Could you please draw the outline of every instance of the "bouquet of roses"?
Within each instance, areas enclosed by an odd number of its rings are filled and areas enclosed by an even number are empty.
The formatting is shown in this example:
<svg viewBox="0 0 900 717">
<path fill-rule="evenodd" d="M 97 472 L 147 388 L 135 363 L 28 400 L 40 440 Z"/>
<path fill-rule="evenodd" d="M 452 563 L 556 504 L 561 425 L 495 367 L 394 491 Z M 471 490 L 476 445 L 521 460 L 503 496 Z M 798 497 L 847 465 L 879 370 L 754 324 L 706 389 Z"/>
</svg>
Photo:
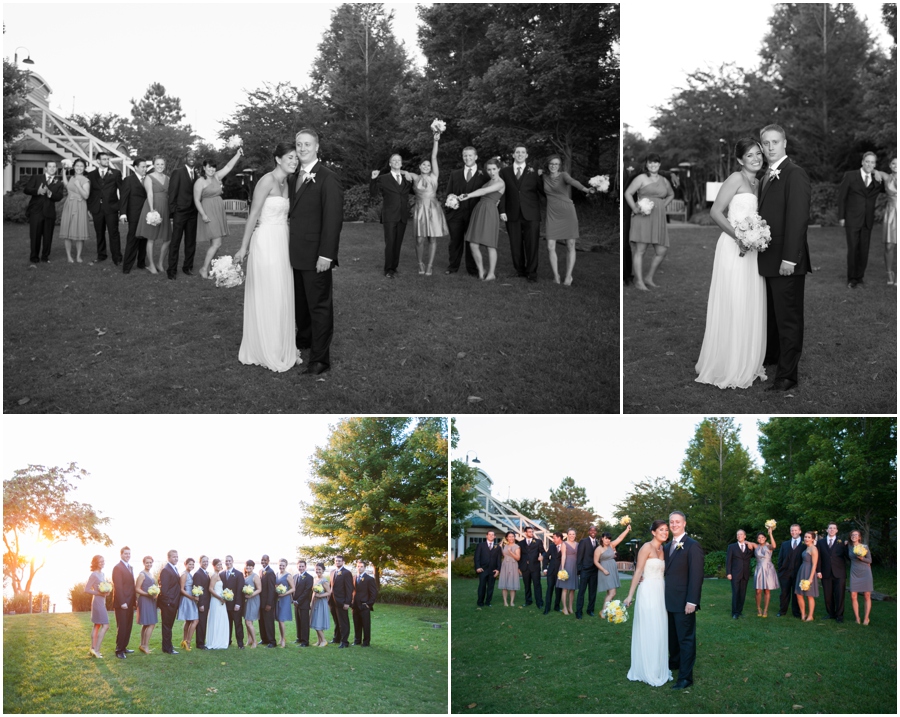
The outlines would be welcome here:
<svg viewBox="0 0 900 717">
<path fill-rule="evenodd" d="M 630 525 L 631 521 L 630 516 L 626 515 L 620 520 L 620 524 L 624 526 Z"/>
<path fill-rule="evenodd" d="M 857 544 L 853 549 L 854 554 L 859 557 L 865 557 L 869 551 L 861 544 Z"/>
<path fill-rule="evenodd" d="M 198 585 L 199 586 L 194 586 L 191 591 L 193 595 L 198 597 L 203 595 L 204 591 L 202 587 Z"/>
<path fill-rule="evenodd" d="M 276 588 L 276 593 L 281 596 L 285 595 L 287 591 L 287 587 L 285 585 L 279 584 Z"/>
<path fill-rule="evenodd" d="M 606 605 L 606 618 L 608 622 L 615 624 L 621 624 L 628 621 L 628 614 L 627 609 L 620 600 L 615 600 Z"/>
<path fill-rule="evenodd" d="M 749 251 L 754 250 L 760 252 L 765 251 L 771 241 L 771 233 L 766 221 L 755 213 L 738 221 L 731 221 L 737 237 L 736 241 L 742 258 Z"/>
<path fill-rule="evenodd" d="M 608 175 L 598 175 L 589 179 L 588 186 L 595 188 L 599 192 L 608 192 L 610 184 Z"/>
<path fill-rule="evenodd" d="M 651 214 L 652 210 L 655 205 L 653 201 L 645 197 L 639 200 L 636 204 L 640 214 L 647 216 Z"/>
<path fill-rule="evenodd" d="M 226 147 L 229 149 L 235 150 L 243 145 L 243 140 L 237 135 L 233 135 L 226 141 Z"/>
<path fill-rule="evenodd" d="M 111 592 L 113 587 L 111 583 L 107 581 L 101 581 L 98 586 L 98 591 L 104 594 L 107 594 Z"/>
<path fill-rule="evenodd" d="M 775 529 L 777 525 L 776 521 L 774 519 L 770 519 L 765 522 L 765 527 L 768 529 Z"/>
<path fill-rule="evenodd" d="M 459 208 L 459 200 L 457 196 L 458 195 L 450 194 L 447 198 L 445 202 L 445 206 L 449 208 L 454 210 Z"/>
<path fill-rule="evenodd" d="M 324 593 L 324 587 L 320 584 L 318 584 L 313 587 L 313 591 L 320 594 Z"/>
<path fill-rule="evenodd" d="M 148 588 L 147 593 L 152 597 L 157 597 L 160 593 L 160 587 L 157 585 L 153 585 Z"/>
<path fill-rule="evenodd" d="M 161 216 L 158 211 L 155 210 L 148 213 L 146 217 L 146 223 L 151 226 L 158 226 L 162 221 Z"/>
<path fill-rule="evenodd" d="M 210 276 L 214 278 L 216 287 L 224 287 L 229 288 L 241 285 L 244 279 L 243 271 L 241 265 L 234 263 L 231 256 L 222 256 L 212 261 L 211 265 Z"/>
<path fill-rule="evenodd" d="M 433 133 L 444 133 L 446 130 L 446 123 L 441 120 L 436 118 L 432 123 L 430 127 Z"/>
<path fill-rule="evenodd" d="M 242 590 L 243 594 L 248 595 L 252 595 L 255 591 L 255 590 L 254 586 L 249 585 L 245 585 Z"/>
<path fill-rule="evenodd" d="M 223 596 L 224 600 L 229 601 L 233 601 L 234 597 L 234 594 L 232 590 L 226 588 L 226 589 L 223 590 Z"/>
<path fill-rule="evenodd" d="M 807 591 L 810 589 L 811 581 L 807 579 L 808 580 L 800 580 L 799 585 L 802 591 Z"/>
<path fill-rule="evenodd" d="M 569 575 L 567 571 L 563 569 L 564 570 L 559 570 L 557 576 L 559 581 L 560 580 L 565 581 L 569 579 Z"/>
</svg>

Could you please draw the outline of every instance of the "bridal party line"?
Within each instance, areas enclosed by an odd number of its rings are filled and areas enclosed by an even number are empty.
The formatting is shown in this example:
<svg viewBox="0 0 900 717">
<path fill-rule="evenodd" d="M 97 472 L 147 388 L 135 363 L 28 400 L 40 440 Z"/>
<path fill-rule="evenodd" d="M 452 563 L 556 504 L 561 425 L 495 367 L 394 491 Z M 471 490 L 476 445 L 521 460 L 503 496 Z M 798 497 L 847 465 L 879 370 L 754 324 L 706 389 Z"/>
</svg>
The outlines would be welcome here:
<svg viewBox="0 0 900 717">
<path fill-rule="evenodd" d="M 350 616 L 353 621 L 353 645 L 371 646 L 371 617 L 378 594 L 376 579 L 367 572 L 368 562 L 358 559 L 352 569 L 345 566 L 343 556 L 337 556 L 330 571 L 321 561 L 313 566 L 314 576 L 308 572 L 306 560 L 299 559 L 296 573 L 289 572 L 287 559 L 279 559 L 277 573 L 271 566 L 268 554 L 261 557 L 258 571 L 254 559 L 246 560 L 243 570 L 236 569 L 232 555 L 210 560 L 205 554 L 196 561 L 190 556 L 180 566 L 178 551 L 170 550 L 162 567 L 155 572 L 153 556 L 145 556 L 137 574 L 131 563 L 131 549 L 125 546 L 107 581 L 104 556 L 95 555 L 84 591 L 92 596 L 90 656 L 103 659 L 101 647 L 110 623 L 106 605 L 109 594 L 114 607 L 116 626 L 115 656 L 122 660 L 135 651 L 128 648 L 135 619 L 140 627 L 139 652 L 150 654 L 149 642 L 157 624 L 161 624 L 163 653 L 179 655 L 173 644 L 174 622 L 183 621 L 181 647 L 184 651 L 226 649 L 236 643 L 237 649 L 286 647 L 289 637 L 286 622 L 296 622 L 296 638 L 293 643 L 302 647 L 325 647 L 330 643 L 325 633 L 334 627 L 331 642 L 342 648 L 350 648 Z M 316 642 L 310 646 L 310 632 L 315 632 Z"/>
</svg>

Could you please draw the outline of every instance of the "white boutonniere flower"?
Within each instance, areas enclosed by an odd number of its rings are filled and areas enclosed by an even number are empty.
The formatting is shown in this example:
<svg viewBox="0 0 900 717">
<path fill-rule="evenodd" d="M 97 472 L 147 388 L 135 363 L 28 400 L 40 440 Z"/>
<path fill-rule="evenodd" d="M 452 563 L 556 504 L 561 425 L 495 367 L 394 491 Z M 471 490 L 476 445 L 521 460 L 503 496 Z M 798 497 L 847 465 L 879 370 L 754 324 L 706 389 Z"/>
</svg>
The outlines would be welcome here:
<svg viewBox="0 0 900 717">
<path fill-rule="evenodd" d="M 315 173 L 309 173 L 305 175 L 304 174 L 303 183 L 306 183 L 312 181 L 314 184 L 316 175 Z"/>
<path fill-rule="evenodd" d="M 781 170 L 777 168 L 772 168 L 774 169 L 770 169 L 768 175 L 769 179 L 778 179 L 780 175 Z"/>
<path fill-rule="evenodd" d="M 682 542 L 678 542 L 680 543 L 677 543 L 675 549 L 677 550 L 681 550 L 684 548 L 684 544 Z"/>
<path fill-rule="evenodd" d="M 527 170 L 528 173 L 534 173 L 534 169 L 532 167 L 528 167 Z"/>
</svg>

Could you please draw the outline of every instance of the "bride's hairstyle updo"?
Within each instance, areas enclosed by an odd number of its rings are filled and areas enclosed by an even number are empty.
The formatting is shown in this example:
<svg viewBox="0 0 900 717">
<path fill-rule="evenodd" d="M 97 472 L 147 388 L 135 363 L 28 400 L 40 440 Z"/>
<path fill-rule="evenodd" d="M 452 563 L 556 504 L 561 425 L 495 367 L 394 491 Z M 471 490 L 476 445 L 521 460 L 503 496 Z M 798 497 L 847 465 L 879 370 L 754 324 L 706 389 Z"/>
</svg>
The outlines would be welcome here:
<svg viewBox="0 0 900 717">
<path fill-rule="evenodd" d="M 665 520 L 655 520 L 651 525 L 650 529 L 652 534 L 660 527 L 667 524 Z"/>
<path fill-rule="evenodd" d="M 295 150 L 295 144 L 287 142 L 280 142 L 276 147 L 273 153 L 273 158 L 278 159 L 282 157 L 291 151 Z"/>
<path fill-rule="evenodd" d="M 734 147 L 733 155 L 735 159 L 742 159 L 747 152 L 754 146 L 760 147 L 761 154 L 763 152 L 757 139 L 750 137 L 743 137 L 737 141 Z"/>
</svg>

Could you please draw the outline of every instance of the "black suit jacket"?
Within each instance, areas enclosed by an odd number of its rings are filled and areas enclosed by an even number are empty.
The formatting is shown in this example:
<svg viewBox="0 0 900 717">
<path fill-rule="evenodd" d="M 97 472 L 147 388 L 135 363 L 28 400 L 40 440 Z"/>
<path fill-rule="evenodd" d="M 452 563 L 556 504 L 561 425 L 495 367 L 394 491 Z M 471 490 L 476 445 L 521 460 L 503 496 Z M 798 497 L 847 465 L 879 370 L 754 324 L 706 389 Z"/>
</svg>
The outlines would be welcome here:
<svg viewBox="0 0 900 717">
<path fill-rule="evenodd" d="M 199 171 L 194 168 L 194 179 L 191 178 L 185 165 L 181 166 L 171 174 L 168 195 L 170 216 L 174 216 L 178 212 L 185 214 L 198 214 L 197 209 L 194 203 L 193 190 L 193 185 L 199 177 Z"/>
<path fill-rule="evenodd" d="M 379 191 L 383 200 L 381 215 L 381 224 L 398 222 L 406 223 L 410 215 L 409 198 L 412 187 L 412 183 L 405 178 L 401 176 L 401 184 L 396 183 L 390 171 L 370 181 L 370 194 L 373 199 L 377 198 Z"/>
<path fill-rule="evenodd" d="M 742 552 L 738 543 L 733 543 L 728 546 L 726 558 L 726 574 L 732 575 L 732 580 L 750 580 L 750 561 L 753 553 L 745 542 L 745 550 Z"/>
<path fill-rule="evenodd" d="M 782 580 L 782 575 L 787 576 L 791 574 L 796 573 L 802 561 L 802 556 L 805 546 L 801 537 L 796 548 L 792 548 L 792 539 L 784 540 L 779 549 L 779 553 L 777 571 L 781 583 L 784 587 L 784 580 Z M 787 587 L 793 589 L 792 585 Z"/>
<path fill-rule="evenodd" d="M 833 547 L 829 550 L 826 537 L 817 541 L 818 557 L 818 564 L 815 572 L 821 572 L 824 579 L 837 579 L 846 578 L 847 571 L 848 559 L 846 544 L 842 541 L 836 538 Z"/>
<path fill-rule="evenodd" d="M 596 540 L 593 546 L 591 542 L 591 538 L 588 536 L 579 541 L 576 558 L 576 564 L 579 571 L 587 569 L 590 570 L 596 570 L 593 560 L 594 553 L 597 545 L 599 545 L 599 540 Z"/>
<path fill-rule="evenodd" d="M 488 178 L 483 169 L 477 169 L 469 181 L 465 181 L 465 167 L 451 172 L 446 191 L 447 195 L 454 194 L 454 195 L 467 194 L 480 188 L 487 183 Z M 474 199 L 460 201 L 457 209 L 446 209 L 446 218 L 447 222 L 456 221 L 467 221 L 480 197 Z"/>
<path fill-rule="evenodd" d="M 807 235 L 811 192 L 809 178 L 804 170 L 787 158 L 779 166 L 779 176 L 768 181 L 763 191 L 762 186 L 767 170 L 760 171 L 758 213 L 769 225 L 772 239 L 767 249 L 757 254 L 758 272 L 763 277 L 778 277 L 781 261 L 786 260 L 795 264 L 793 276 L 811 272 Z"/>
<path fill-rule="evenodd" d="M 542 542 L 536 539 L 532 539 L 530 547 L 526 544 L 526 540 L 523 539 L 516 544 L 520 547 L 520 552 L 519 569 L 523 571 L 530 570 L 540 570 L 541 566 L 539 559 L 547 554 L 543 546 Z"/>
<path fill-rule="evenodd" d="M 135 577 L 132 572 L 127 569 L 120 560 L 113 569 L 112 573 L 113 593 L 113 605 L 118 609 L 123 603 L 132 609 L 136 606 L 136 600 Z"/>
<path fill-rule="evenodd" d="M 527 165 L 518 181 L 515 176 L 514 164 L 501 169 L 500 176 L 504 181 L 506 189 L 500 199 L 499 208 L 499 213 L 506 214 L 508 221 L 540 221 L 540 196 L 546 196 L 542 179 L 532 167 Z"/>
<path fill-rule="evenodd" d="M 33 175 L 25 186 L 24 193 L 32 197 L 26 209 L 26 219 L 36 215 L 55 220 L 56 214 L 55 204 L 64 197 L 64 184 L 58 176 L 51 177 L 50 183 L 46 185 L 51 193 L 44 195 L 38 195 L 39 188 L 45 183 L 45 174 L 42 173 L 38 175 Z"/>
<path fill-rule="evenodd" d="M 180 577 L 172 567 L 170 563 L 166 562 L 161 571 L 159 580 L 160 594 L 157 600 L 158 604 L 163 603 L 170 607 L 177 607 L 180 601 Z"/>
<path fill-rule="evenodd" d="M 135 174 L 131 174 L 122 182 L 120 201 L 121 213 L 126 215 L 129 223 L 133 223 L 136 225 L 139 221 L 142 208 L 147 198 L 146 190 L 141 179 Z"/>
<path fill-rule="evenodd" d="M 548 578 L 555 577 L 562 566 L 563 551 L 561 543 L 560 546 L 551 543 L 546 552 L 547 560 L 546 566 Z"/>
<path fill-rule="evenodd" d="M 292 267 L 296 270 L 315 270 L 319 255 L 332 260 L 331 267 L 337 267 L 340 235 L 343 219 L 343 191 L 336 174 L 319 161 L 311 167 L 310 174 L 315 174 L 315 178 L 304 182 L 297 188 L 299 173 L 289 176 L 290 204 L 289 254 Z"/>
<path fill-rule="evenodd" d="M 372 608 L 377 598 L 378 590 L 375 578 L 367 573 L 361 576 L 358 575 L 354 577 L 355 587 L 355 591 L 352 604 L 358 608 L 362 605 L 366 605 L 368 609 Z"/>
<path fill-rule="evenodd" d="M 246 597 L 243 593 L 244 581 L 244 576 L 240 570 L 232 569 L 233 573 L 232 577 L 228 579 L 228 569 L 219 572 L 219 576 L 223 583 L 223 589 L 230 589 L 234 594 L 233 604 L 229 606 L 226 601 L 226 606 L 230 612 L 234 612 L 234 605 L 243 606 Z"/>
<path fill-rule="evenodd" d="M 481 568 L 485 571 L 490 571 L 499 570 L 501 559 L 501 550 L 498 542 L 494 540 L 493 547 L 489 549 L 487 541 L 477 544 L 474 559 L 474 566 L 476 570 Z"/>
<path fill-rule="evenodd" d="M 704 571 L 704 555 L 699 543 L 685 534 L 681 541 L 683 548 L 676 550 L 670 557 L 670 544 L 664 545 L 665 555 L 665 596 L 666 610 L 670 612 L 683 613 L 686 603 L 691 602 L 699 611 Z"/>
<path fill-rule="evenodd" d="M 838 190 L 838 218 L 845 220 L 845 226 L 852 228 L 866 228 L 871 229 L 874 225 L 875 204 L 878 194 L 884 190 L 884 182 L 876 182 L 873 175 L 867 188 L 861 176 L 861 169 L 845 172 Z"/>
<path fill-rule="evenodd" d="M 353 574 L 345 567 L 340 568 L 342 569 L 334 571 L 333 582 L 333 589 L 332 596 L 335 604 L 339 609 L 344 605 L 352 605 L 354 586 Z"/>
<path fill-rule="evenodd" d="M 199 586 L 203 588 L 203 594 L 198 597 L 198 608 L 203 606 L 208 614 L 210 602 L 210 591 L 209 593 L 210 579 L 209 574 L 202 568 L 198 568 L 192 576 L 193 586 Z"/>
<path fill-rule="evenodd" d="M 302 609 L 310 610 L 311 595 L 311 591 L 315 580 L 313 576 L 306 572 L 294 576 L 294 586 L 293 601 Z"/>
<path fill-rule="evenodd" d="M 263 610 L 266 606 L 270 606 L 274 609 L 276 602 L 276 595 L 275 591 L 276 585 L 276 577 L 275 573 L 271 567 L 271 565 L 267 565 L 264 570 L 261 580 L 260 609 Z"/>
<path fill-rule="evenodd" d="M 93 214 L 103 213 L 108 214 L 118 213 L 119 205 L 119 193 L 122 182 L 122 174 L 116 169 L 109 167 L 105 176 L 101 178 L 99 167 L 85 173 L 90 182 L 90 190 L 87 202 L 89 211 Z"/>
</svg>

